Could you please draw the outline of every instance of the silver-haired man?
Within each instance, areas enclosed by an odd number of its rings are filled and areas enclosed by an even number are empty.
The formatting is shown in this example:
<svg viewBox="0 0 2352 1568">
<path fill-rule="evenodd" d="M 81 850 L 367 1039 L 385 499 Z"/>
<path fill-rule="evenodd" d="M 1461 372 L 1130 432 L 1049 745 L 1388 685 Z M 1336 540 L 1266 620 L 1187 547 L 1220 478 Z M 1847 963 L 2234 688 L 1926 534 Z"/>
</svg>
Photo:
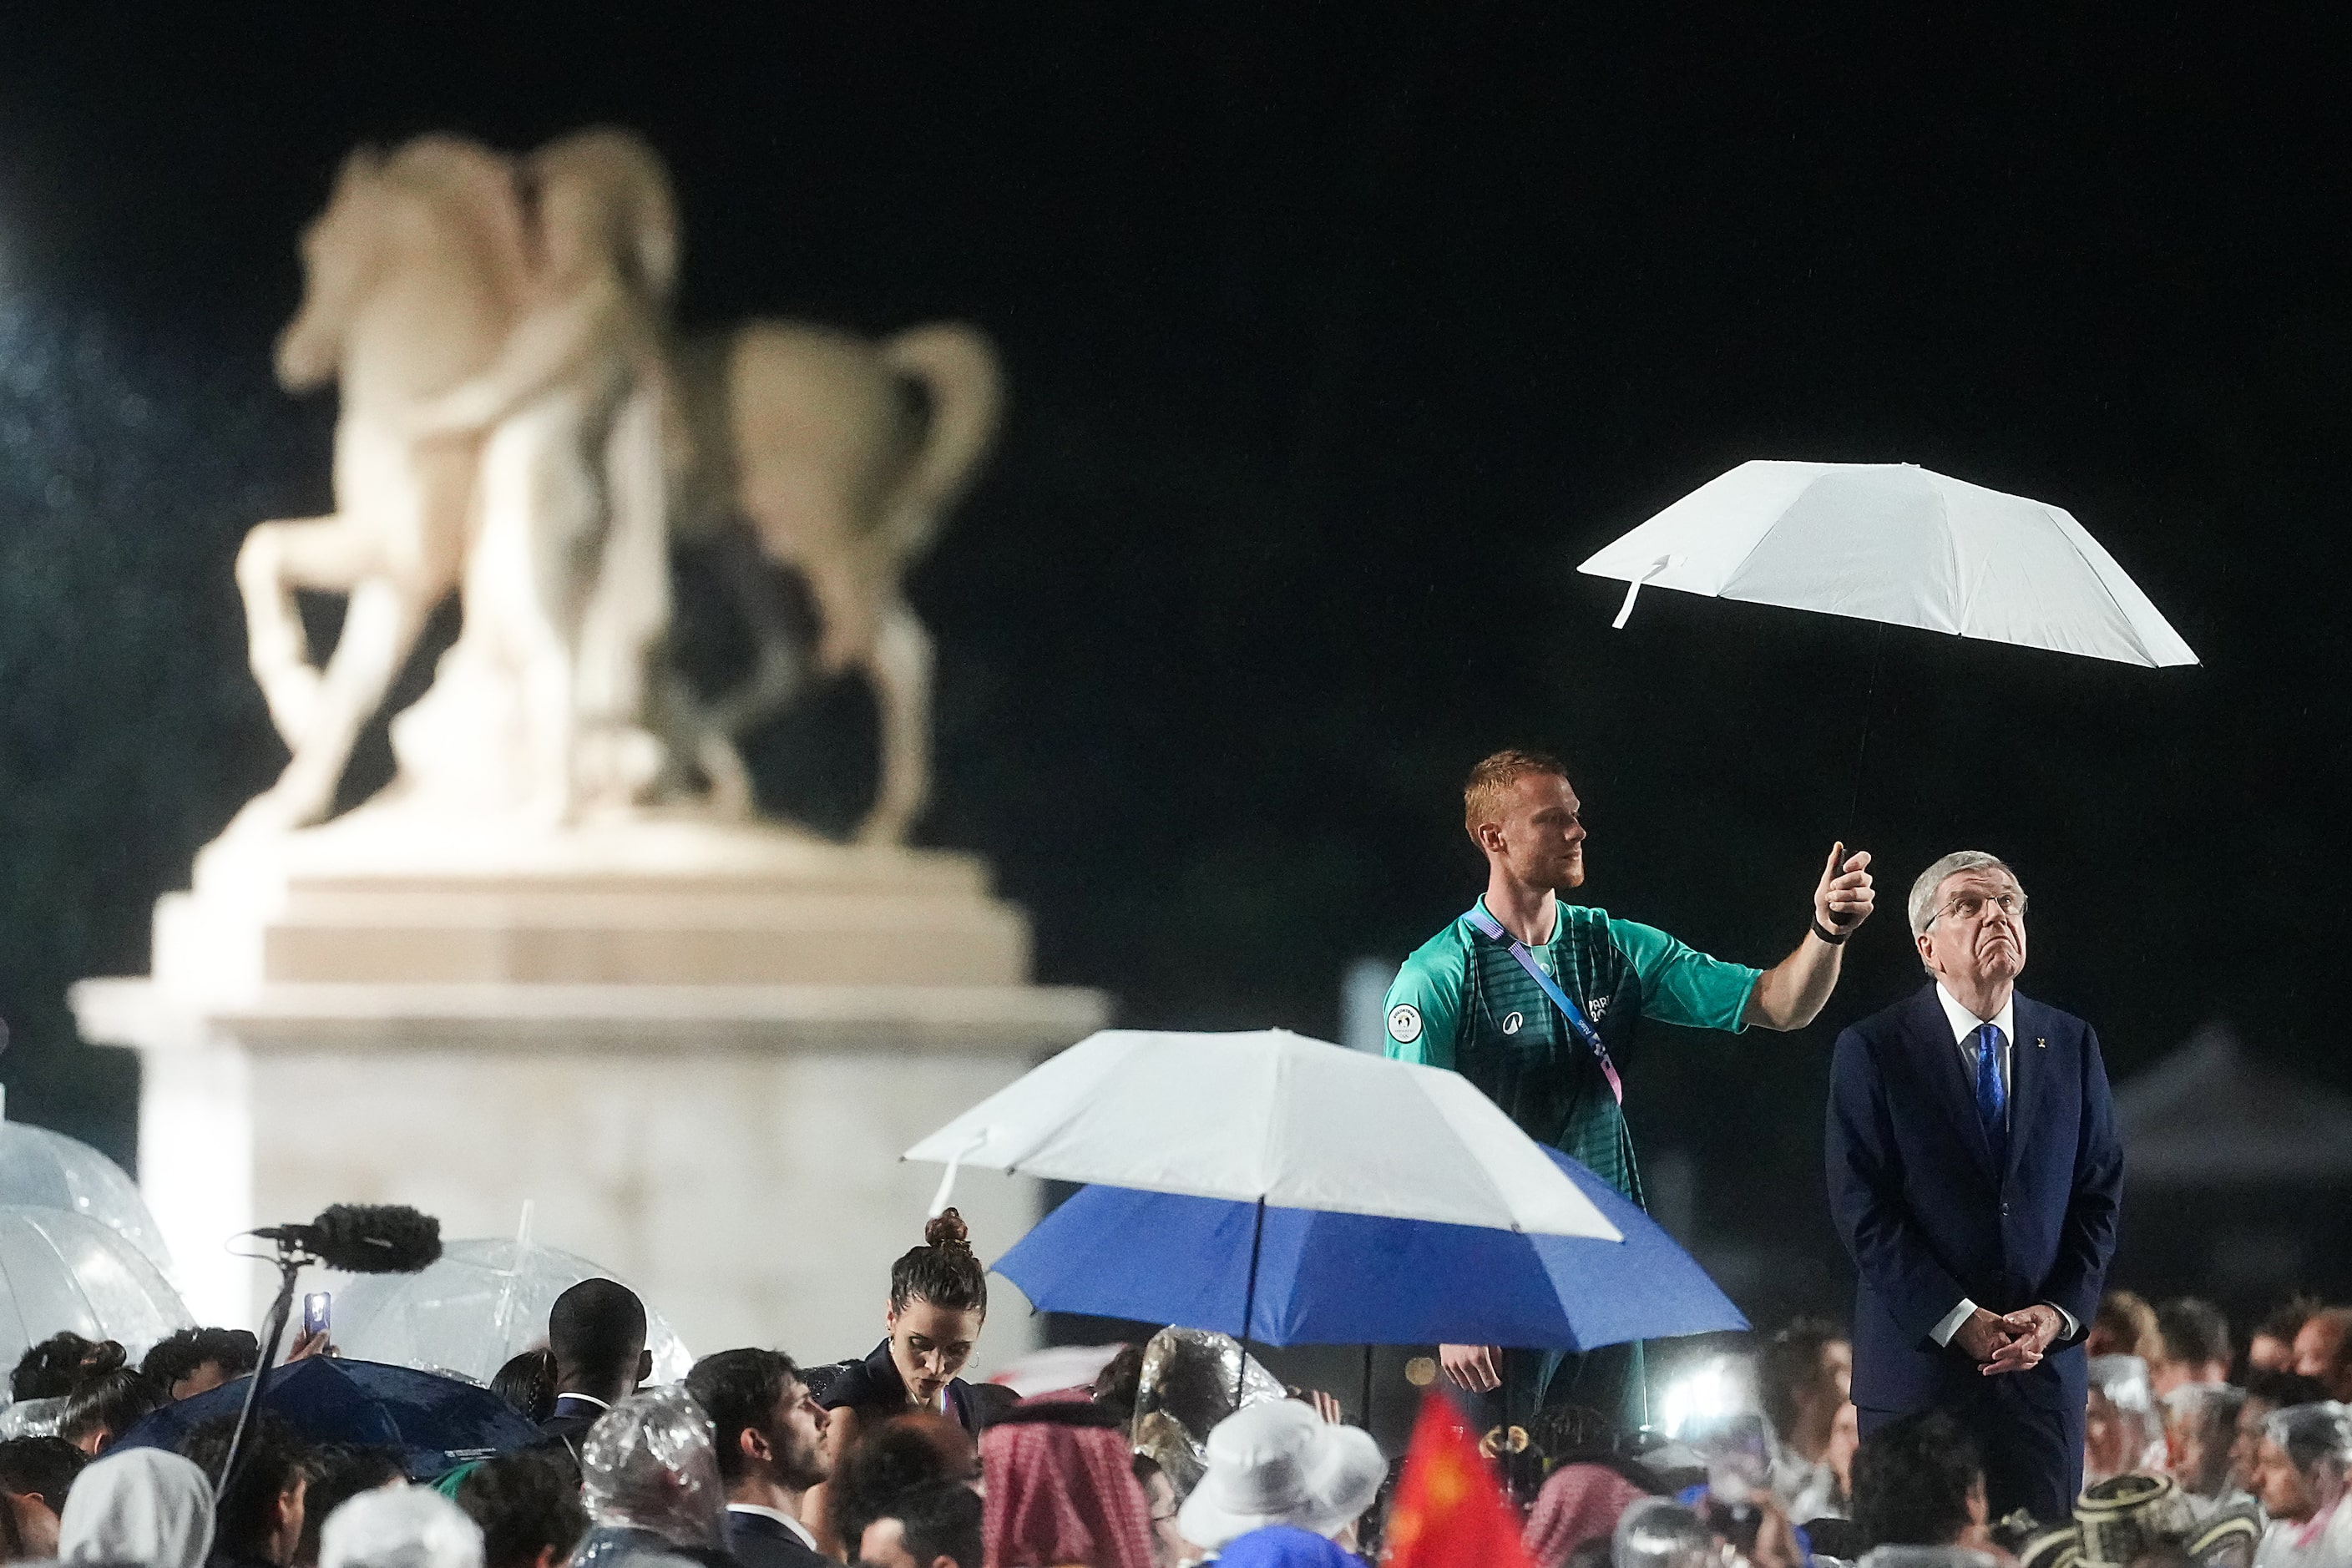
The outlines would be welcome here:
<svg viewBox="0 0 2352 1568">
<path fill-rule="evenodd" d="M 1864 1437 L 1904 1415 L 1932 1407 L 1948 1410 L 1979 1441 L 1995 1517 L 2023 1506 L 2039 1519 L 2066 1519 L 2081 1486 L 2087 1373 L 2081 1339 L 2098 1300 L 2119 1220 L 2122 1156 L 2096 1037 L 2087 1024 L 2015 992 L 2026 956 L 2026 895 L 2014 872 L 1996 856 L 1966 850 L 1935 861 L 1914 884 L 1908 902 L 1911 933 L 1931 984 L 1842 1033 L 1835 1048 L 1825 1142 L 1832 1215 L 1858 1270 L 1852 1388 Z"/>
</svg>

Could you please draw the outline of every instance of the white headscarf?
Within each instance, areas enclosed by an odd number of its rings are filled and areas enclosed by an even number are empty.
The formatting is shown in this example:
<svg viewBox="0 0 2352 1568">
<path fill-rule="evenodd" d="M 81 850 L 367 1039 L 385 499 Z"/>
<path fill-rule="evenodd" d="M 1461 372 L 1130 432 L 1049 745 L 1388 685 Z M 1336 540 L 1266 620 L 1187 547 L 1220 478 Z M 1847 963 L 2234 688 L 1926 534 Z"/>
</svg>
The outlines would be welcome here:
<svg viewBox="0 0 2352 1568">
<path fill-rule="evenodd" d="M 141 1447 L 112 1453 L 89 1464 L 76 1479 L 60 1515 L 58 1554 L 63 1563 L 145 1563 L 152 1568 L 201 1568 L 212 1546 L 215 1521 L 211 1482 L 193 1461 L 162 1449 Z"/>
</svg>

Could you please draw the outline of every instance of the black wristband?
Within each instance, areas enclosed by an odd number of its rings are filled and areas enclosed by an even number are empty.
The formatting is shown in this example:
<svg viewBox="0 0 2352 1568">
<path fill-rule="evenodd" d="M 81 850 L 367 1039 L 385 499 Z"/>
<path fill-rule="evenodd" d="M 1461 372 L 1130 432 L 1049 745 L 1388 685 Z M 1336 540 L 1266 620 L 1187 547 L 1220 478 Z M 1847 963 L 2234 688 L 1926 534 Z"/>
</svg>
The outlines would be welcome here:
<svg viewBox="0 0 2352 1568">
<path fill-rule="evenodd" d="M 1813 935 L 1825 943 L 1834 946 L 1843 945 L 1851 934 L 1851 931 L 1833 931 L 1824 926 L 1817 917 L 1812 920 L 1811 928 Z"/>
</svg>

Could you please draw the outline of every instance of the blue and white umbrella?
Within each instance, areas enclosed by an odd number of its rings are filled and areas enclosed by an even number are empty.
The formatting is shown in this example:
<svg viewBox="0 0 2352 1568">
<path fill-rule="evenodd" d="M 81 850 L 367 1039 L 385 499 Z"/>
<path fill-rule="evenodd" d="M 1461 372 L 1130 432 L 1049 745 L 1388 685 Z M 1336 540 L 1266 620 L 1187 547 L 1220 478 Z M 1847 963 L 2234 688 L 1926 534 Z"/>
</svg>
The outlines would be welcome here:
<svg viewBox="0 0 2352 1568">
<path fill-rule="evenodd" d="M 1470 1343 L 1580 1351 L 1605 1344 L 1749 1327 L 1736 1307 L 1664 1230 L 1575 1160 L 1546 1149 L 1552 1162 L 1622 1237 L 1621 1240 L 1559 1236 L 1094 1185 L 1082 1189 L 1031 1231 L 993 1266 L 1040 1309 L 1218 1330 L 1268 1345 Z"/>
</svg>

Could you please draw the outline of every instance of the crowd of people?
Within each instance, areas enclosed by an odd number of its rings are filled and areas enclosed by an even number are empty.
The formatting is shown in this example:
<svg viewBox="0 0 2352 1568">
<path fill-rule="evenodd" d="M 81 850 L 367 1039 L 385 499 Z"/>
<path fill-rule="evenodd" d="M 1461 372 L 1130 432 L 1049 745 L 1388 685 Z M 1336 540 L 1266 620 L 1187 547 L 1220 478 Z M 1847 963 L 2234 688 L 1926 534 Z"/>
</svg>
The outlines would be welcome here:
<svg viewBox="0 0 2352 1568">
<path fill-rule="evenodd" d="M 1919 1568 L 1918 1550 L 1978 1552 L 2035 1568 L 2071 1568 L 2072 1563 L 2333 1568 L 2352 1566 L 2352 1508 L 2341 1507 L 2352 1450 L 2352 1308 L 2298 1299 L 2260 1321 L 2240 1348 L 2225 1314 L 2210 1303 L 2187 1297 L 2153 1306 L 2131 1291 L 2106 1292 L 2086 1334 L 2090 1377 L 2084 1430 L 2083 1495 L 2073 1521 L 1989 1517 L 1982 1459 L 1971 1436 L 1937 1411 L 1920 1413 L 1861 1438 L 1845 1393 L 1852 1352 L 1830 1324 L 1801 1319 L 1771 1337 L 1756 1359 L 1759 1402 L 1768 1421 L 1769 1480 L 1776 1510 L 1797 1521 L 1815 1554 L 1876 1556 L 1880 1568 Z"/>
<path fill-rule="evenodd" d="M 1212 1560 L 1238 1568 L 1350 1568 L 1391 1554 L 1383 1526 L 1394 1465 L 1328 1395 L 1282 1387 L 1226 1336 L 1173 1326 L 1112 1355 L 1090 1384 L 1027 1396 L 960 1376 L 986 1324 L 986 1276 L 951 1209 L 892 1268 L 883 1342 L 862 1360 L 804 1367 L 779 1349 L 738 1347 L 701 1357 L 679 1384 L 650 1385 L 646 1310 L 633 1291 L 607 1279 L 584 1280 L 557 1300 L 543 1344 L 513 1359 L 492 1382 L 538 1438 L 435 1474 L 412 1474 L 400 1449 L 321 1440 L 272 1408 L 255 1416 L 223 1490 L 235 1417 L 203 1421 L 173 1448 L 142 1445 L 134 1430 L 150 1413 L 247 1375 L 260 1355 L 252 1333 L 210 1328 L 173 1334 L 132 1365 L 121 1346 L 62 1333 L 30 1349 L 15 1370 L 0 1455 L 0 1543 L 8 1560 L 183 1568 L 1182 1568 Z M 1675 1436 L 1624 1431 L 1590 1407 L 1553 1405 L 1525 1428 L 1463 1429 L 1496 1459 L 1496 1487 L 1522 1510 L 1528 1568 L 2352 1568 L 2352 1509 L 2343 1504 L 2352 1447 L 2352 1309 L 2294 1302 L 2257 1324 L 2241 1351 L 2222 1313 L 2193 1299 L 2159 1306 L 2113 1291 L 2091 1325 L 2084 1491 L 2074 1520 L 1992 1519 L 1977 1439 L 1945 1412 L 1926 1410 L 1858 1436 L 1846 1336 L 1828 1322 L 1801 1319 L 1767 1338 L 1752 1356 L 1754 1409 L 1716 1412 Z"/>
</svg>

